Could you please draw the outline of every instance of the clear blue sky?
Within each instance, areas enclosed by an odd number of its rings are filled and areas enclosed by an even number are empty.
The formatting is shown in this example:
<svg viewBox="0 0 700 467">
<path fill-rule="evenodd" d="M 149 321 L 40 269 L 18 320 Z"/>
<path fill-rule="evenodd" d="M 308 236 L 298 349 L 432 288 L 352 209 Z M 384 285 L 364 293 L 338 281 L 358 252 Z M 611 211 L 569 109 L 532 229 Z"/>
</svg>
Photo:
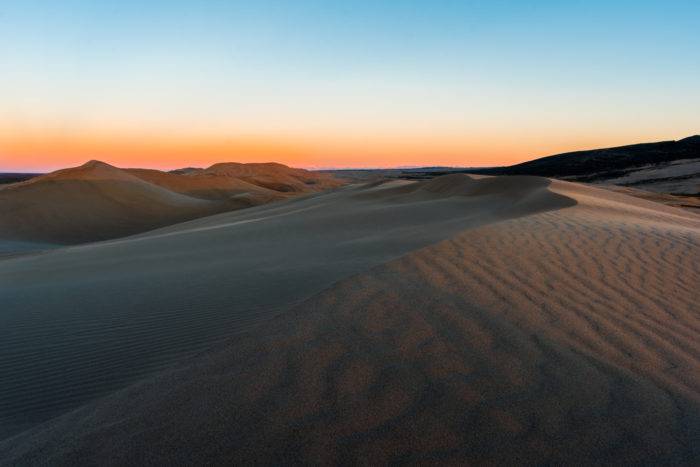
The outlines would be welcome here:
<svg viewBox="0 0 700 467">
<path fill-rule="evenodd" d="M 122 164 L 143 160 L 141 165 L 176 166 L 189 157 L 176 143 L 189 147 L 197 163 L 231 153 L 229 159 L 273 159 L 309 166 L 360 166 L 418 164 L 480 165 L 512 162 L 563 150 L 682 137 L 700 131 L 700 1 L 226 1 L 70 1 L 0 0 L 0 169 L 61 166 L 78 162 L 87 152 Z"/>
</svg>

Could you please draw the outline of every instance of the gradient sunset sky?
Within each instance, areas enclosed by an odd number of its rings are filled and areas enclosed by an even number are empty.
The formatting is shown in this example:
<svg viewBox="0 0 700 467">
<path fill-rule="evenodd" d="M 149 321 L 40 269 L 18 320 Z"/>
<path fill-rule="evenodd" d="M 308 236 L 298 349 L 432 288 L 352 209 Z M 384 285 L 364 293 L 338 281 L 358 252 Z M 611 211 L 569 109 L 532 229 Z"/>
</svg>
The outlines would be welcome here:
<svg viewBox="0 0 700 467">
<path fill-rule="evenodd" d="M 99 159 L 116 165 L 167 168 L 208 165 L 220 161 L 276 161 L 301 167 L 376 167 L 422 165 L 476 166 L 506 164 L 570 150 L 679 138 L 700 132 L 700 1 L 675 1 L 565 1 L 443 1 L 437 0 L 155 1 L 4 0 L 0 2 L 0 171 L 45 171 Z"/>
</svg>

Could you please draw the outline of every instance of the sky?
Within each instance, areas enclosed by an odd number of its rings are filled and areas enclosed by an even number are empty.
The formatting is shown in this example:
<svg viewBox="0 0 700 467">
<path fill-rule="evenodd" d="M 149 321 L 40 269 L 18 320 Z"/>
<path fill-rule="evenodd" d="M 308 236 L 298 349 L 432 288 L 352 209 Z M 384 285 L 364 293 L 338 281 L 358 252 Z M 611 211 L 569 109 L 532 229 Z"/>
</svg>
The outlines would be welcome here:
<svg viewBox="0 0 700 467">
<path fill-rule="evenodd" d="M 123 167 L 170 168 L 207 165 L 221 161 L 277 161 L 301 168 L 504 165 L 564 151 L 682 138 L 700 132 L 700 2 L 696 0 L 539 0 L 352 0 L 237 0 L 119 0 L 0 0 L 0 171 L 47 171 L 98 159 Z"/>
</svg>

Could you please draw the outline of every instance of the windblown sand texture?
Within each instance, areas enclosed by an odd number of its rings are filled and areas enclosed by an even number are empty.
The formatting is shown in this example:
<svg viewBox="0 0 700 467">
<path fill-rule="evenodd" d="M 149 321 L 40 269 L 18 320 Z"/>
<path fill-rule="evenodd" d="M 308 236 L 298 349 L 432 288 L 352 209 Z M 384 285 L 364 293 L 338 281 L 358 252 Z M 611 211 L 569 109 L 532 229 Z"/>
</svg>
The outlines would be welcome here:
<svg viewBox="0 0 700 467">
<path fill-rule="evenodd" d="M 3 428 L 0 457 L 8 465 L 97 463 L 101 465 L 199 463 L 236 464 L 330 463 L 541 464 L 695 464 L 700 456 L 700 215 L 597 188 L 527 176 L 480 178 L 450 174 L 430 181 L 374 183 L 200 219 L 135 236 L 0 261 L 1 300 L 5 308 L 0 317 L 0 424 Z"/>
</svg>

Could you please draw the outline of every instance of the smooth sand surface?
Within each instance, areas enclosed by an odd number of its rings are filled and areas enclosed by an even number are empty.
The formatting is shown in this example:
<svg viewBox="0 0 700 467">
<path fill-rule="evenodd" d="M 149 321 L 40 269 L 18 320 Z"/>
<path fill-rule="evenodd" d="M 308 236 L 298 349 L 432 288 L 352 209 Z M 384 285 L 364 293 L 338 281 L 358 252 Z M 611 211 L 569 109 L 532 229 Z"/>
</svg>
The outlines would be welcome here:
<svg viewBox="0 0 700 467">
<path fill-rule="evenodd" d="M 699 459 L 700 409 L 700 215 L 607 191 L 534 177 L 498 177 L 475 180 L 461 174 L 422 182 L 397 182 L 367 186 L 205 218 L 135 237 L 0 261 L 3 311 L 1 327 L 2 410 L 6 436 L 31 428 L 0 443 L 0 458 L 9 464 L 260 463 L 352 463 L 693 464 Z M 85 401 L 131 382 L 171 362 L 173 366 L 90 403 Z M 183 359 L 186 352 L 200 350 L 222 337 L 213 349 Z M 80 405 L 76 410 L 40 424 L 50 416 Z"/>
</svg>

